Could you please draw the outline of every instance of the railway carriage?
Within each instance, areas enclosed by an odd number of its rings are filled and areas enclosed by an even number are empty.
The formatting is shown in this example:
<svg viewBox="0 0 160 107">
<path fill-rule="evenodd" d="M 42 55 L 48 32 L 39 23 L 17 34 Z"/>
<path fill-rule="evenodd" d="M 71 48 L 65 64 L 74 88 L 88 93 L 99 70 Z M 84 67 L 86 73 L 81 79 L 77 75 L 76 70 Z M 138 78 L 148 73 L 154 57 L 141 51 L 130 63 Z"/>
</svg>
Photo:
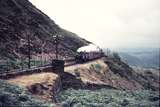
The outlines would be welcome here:
<svg viewBox="0 0 160 107">
<path fill-rule="evenodd" d="M 77 54 L 75 58 L 77 63 L 81 63 L 92 60 L 98 58 L 102 57 L 104 54 L 102 50 L 103 49 L 101 49 L 97 46 L 93 44 L 90 44 L 87 46 L 82 47 L 77 50 Z"/>
</svg>

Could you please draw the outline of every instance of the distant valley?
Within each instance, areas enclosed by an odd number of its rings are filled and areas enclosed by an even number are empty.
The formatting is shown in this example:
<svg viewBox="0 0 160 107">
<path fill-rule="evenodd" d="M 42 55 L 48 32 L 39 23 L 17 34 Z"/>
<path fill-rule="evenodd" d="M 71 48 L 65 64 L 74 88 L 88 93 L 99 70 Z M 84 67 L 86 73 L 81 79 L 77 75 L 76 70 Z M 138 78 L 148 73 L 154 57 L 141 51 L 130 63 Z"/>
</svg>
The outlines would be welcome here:
<svg viewBox="0 0 160 107">
<path fill-rule="evenodd" d="M 158 48 L 153 48 L 155 49 L 151 48 L 143 49 L 138 49 L 134 48 L 136 49 L 119 49 L 114 51 L 117 51 L 123 61 L 127 63 L 131 66 L 141 67 L 146 68 L 154 68 L 158 69 L 159 68 L 160 60 L 160 49 Z"/>
</svg>

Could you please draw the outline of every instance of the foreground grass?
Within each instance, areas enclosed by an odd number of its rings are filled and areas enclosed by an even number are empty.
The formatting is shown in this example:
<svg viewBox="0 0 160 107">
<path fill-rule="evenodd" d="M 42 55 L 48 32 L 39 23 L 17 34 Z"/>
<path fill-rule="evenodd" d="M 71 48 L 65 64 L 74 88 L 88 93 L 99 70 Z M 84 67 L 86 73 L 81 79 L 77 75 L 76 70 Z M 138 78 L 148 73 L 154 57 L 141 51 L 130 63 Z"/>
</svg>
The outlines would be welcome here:
<svg viewBox="0 0 160 107">
<path fill-rule="evenodd" d="M 59 98 L 60 102 L 62 102 L 64 107 L 159 107 L 159 102 L 160 100 L 158 94 L 152 91 L 143 90 L 141 91 L 125 91 L 106 89 L 102 89 L 94 91 L 88 90 L 79 90 L 70 89 L 63 91 L 59 94 Z"/>
<path fill-rule="evenodd" d="M 53 105 L 51 104 L 47 104 L 41 101 L 37 100 L 35 100 L 32 96 L 31 98 L 31 94 L 24 89 L 17 86 L 12 86 L 14 85 L 9 84 L 2 80 L 0 80 L 0 107 L 53 107 Z"/>
</svg>

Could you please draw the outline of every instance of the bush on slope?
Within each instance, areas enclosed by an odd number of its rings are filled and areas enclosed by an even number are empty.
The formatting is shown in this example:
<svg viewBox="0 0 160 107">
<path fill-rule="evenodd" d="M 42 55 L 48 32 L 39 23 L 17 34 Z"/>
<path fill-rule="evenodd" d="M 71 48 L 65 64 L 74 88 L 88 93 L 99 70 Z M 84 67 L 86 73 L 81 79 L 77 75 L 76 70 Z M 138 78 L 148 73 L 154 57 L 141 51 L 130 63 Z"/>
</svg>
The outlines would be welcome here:
<svg viewBox="0 0 160 107">
<path fill-rule="evenodd" d="M 63 103 L 64 107 L 159 107 L 159 97 L 155 92 L 151 91 L 144 90 L 138 91 L 125 91 L 106 89 L 102 89 L 93 91 L 89 90 L 79 90 L 69 89 L 64 91 L 59 94 L 59 100 Z"/>
</svg>

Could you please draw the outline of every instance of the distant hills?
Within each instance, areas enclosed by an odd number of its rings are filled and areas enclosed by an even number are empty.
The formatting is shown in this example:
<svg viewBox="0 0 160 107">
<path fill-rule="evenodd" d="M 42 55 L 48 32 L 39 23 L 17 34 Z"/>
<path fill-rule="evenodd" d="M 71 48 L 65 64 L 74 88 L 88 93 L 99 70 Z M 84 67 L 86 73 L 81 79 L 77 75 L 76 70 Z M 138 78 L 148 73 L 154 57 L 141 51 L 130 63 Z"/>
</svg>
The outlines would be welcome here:
<svg viewBox="0 0 160 107">
<path fill-rule="evenodd" d="M 158 49 L 134 49 L 130 50 L 132 49 L 121 50 L 118 52 L 123 61 L 127 62 L 129 65 L 133 66 L 137 66 L 147 68 L 159 68 L 160 66 L 160 49 L 156 48 Z"/>
</svg>

